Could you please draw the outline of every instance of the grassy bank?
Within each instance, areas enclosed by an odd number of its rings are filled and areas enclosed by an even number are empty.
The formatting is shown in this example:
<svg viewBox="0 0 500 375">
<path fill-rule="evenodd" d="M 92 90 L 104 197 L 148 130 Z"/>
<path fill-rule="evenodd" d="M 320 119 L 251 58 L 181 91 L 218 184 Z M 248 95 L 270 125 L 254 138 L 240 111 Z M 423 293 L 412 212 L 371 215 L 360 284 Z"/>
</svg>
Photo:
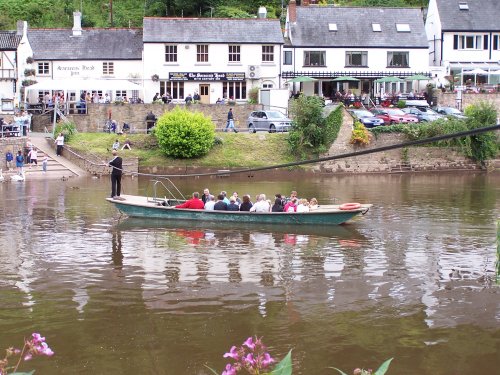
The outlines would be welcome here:
<svg viewBox="0 0 500 375">
<path fill-rule="evenodd" d="M 222 143 L 214 146 L 210 152 L 203 157 L 194 159 L 174 159 L 164 156 L 158 148 L 155 138 L 150 135 L 120 135 L 100 133 L 78 133 L 73 136 L 68 143 L 76 152 L 89 153 L 108 159 L 113 142 L 118 139 L 121 145 L 128 139 L 132 142 L 132 150 L 126 150 L 120 151 L 123 157 L 131 156 L 139 158 L 139 166 L 142 167 L 167 165 L 172 166 L 193 166 L 217 168 L 248 167 L 259 167 L 290 162 L 294 160 L 287 150 L 286 140 L 287 134 L 277 134 L 261 133 L 253 134 L 241 133 L 217 133 L 217 137 L 221 139 Z"/>
</svg>

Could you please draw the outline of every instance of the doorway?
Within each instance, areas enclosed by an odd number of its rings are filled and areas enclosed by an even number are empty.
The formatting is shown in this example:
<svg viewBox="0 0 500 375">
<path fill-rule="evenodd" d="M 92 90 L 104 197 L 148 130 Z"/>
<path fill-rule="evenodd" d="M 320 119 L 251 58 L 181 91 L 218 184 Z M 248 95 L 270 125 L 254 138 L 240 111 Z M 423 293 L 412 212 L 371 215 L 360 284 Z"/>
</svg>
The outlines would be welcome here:
<svg viewBox="0 0 500 375">
<path fill-rule="evenodd" d="M 208 84 L 200 84 L 199 87 L 200 102 L 203 104 L 209 104 L 210 102 L 210 85 Z"/>
</svg>

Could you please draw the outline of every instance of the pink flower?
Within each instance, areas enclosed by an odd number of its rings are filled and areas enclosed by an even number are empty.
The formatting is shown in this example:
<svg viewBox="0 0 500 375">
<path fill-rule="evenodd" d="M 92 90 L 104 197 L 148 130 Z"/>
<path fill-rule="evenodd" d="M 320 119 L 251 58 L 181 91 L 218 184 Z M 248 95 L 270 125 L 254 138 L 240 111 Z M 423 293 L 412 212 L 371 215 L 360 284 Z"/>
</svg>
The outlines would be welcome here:
<svg viewBox="0 0 500 375">
<path fill-rule="evenodd" d="M 254 344 L 253 339 L 254 338 L 250 337 L 242 344 L 246 346 L 251 350 L 254 350 L 255 346 L 255 342 Z"/>
<path fill-rule="evenodd" d="M 232 346 L 229 352 L 228 352 L 223 355 L 224 358 L 228 358 L 228 357 L 232 358 L 236 360 L 239 360 L 239 357 L 236 346 Z"/>
<path fill-rule="evenodd" d="M 231 364 L 227 364 L 224 371 L 223 371 L 222 375 L 236 375 L 236 370 Z"/>
<path fill-rule="evenodd" d="M 24 357 L 24 361 L 28 361 L 32 359 L 33 357 L 31 353 L 27 353 Z"/>
<path fill-rule="evenodd" d="M 269 366 L 270 365 L 275 362 L 273 358 L 271 357 L 269 353 L 265 352 L 267 353 L 264 353 L 264 358 L 262 362 L 263 369 Z"/>
<path fill-rule="evenodd" d="M 249 353 L 245 358 L 245 360 L 246 364 L 253 367 L 256 363 L 252 353 Z"/>
</svg>

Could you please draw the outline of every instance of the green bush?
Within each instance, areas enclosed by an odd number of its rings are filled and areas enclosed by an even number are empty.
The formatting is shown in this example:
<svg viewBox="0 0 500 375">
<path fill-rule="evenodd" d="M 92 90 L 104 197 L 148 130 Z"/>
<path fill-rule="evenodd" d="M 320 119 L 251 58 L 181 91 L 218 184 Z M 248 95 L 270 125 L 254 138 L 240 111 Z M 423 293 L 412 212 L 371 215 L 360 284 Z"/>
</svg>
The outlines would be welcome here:
<svg viewBox="0 0 500 375">
<path fill-rule="evenodd" d="M 397 103 L 397 108 L 400 108 L 401 109 L 406 107 L 406 101 L 404 100 L 399 100 Z"/>
<path fill-rule="evenodd" d="M 76 126 L 73 122 L 61 123 L 58 123 L 55 129 L 55 137 L 56 137 L 61 133 L 63 134 L 65 142 L 68 142 L 75 133 L 77 132 Z"/>
<path fill-rule="evenodd" d="M 176 107 L 175 109 L 164 114 L 158 119 L 154 134 L 157 139 L 161 150 L 168 156 L 178 158 L 192 158 L 201 156 L 209 152 L 214 144 L 215 138 L 215 128 L 210 118 L 205 116 L 199 112 L 191 112 L 187 110 Z"/>
<path fill-rule="evenodd" d="M 291 152 L 296 155 L 302 158 L 309 157 L 311 154 L 316 155 L 327 151 L 332 142 L 336 139 L 342 123 L 342 110 L 339 106 L 336 110 L 333 110 L 326 119 L 323 115 L 324 102 L 321 98 L 314 96 L 308 96 L 300 95 L 298 99 L 293 100 L 291 105 L 290 112 L 293 118 L 293 125 L 288 137 L 288 144 Z"/>
<path fill-rule="evenodd" d="M 258 103 L 259 93 L 259 89 L 258 87 L 254 87 L 249 91 L 248 96 L 248 103 L 252 104 L 256 104 Z"/>
</svg>

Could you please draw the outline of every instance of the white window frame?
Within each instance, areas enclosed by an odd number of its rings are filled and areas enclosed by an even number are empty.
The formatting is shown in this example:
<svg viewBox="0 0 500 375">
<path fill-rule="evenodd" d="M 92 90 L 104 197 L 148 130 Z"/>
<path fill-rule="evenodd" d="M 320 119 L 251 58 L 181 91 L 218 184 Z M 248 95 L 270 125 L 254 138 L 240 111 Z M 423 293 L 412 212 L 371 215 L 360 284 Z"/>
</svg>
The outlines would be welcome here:
<svg viewBox="0 0 500 375">
<path fill-rule="evenodd" d="M 390 68 L 408 68 L 410 67 L 409 60 L 409 51 L 388 51 L 387 54 L 387 67 Z M 394 61 L 394 55 L 396 54 L 406 54 L 406 65 L 400 64 L 402 65 L 395 65 L 394 63 L 390 63 Z"/>
<path fill-rule="evenodd" d="M 170 81 L 166 80 L 162 80 L 161 82 L 160 80 L 160 94 L 162 95 L 166 92 L 168 92 L 173 100 L 180 99 L 184 99 L 184 82 Z"/>
<path fill-rule="evenodd" d="M 110 76 L 114 75 L 114 62 L 103 62 L 102 65 L 102 71 L 103 75 L 108 76 Z"/>
<path fill-rule="evenodd" d="M 50 63 L 48 62 L 38 62 L 37 65 L 37 75 L 42 76 L 46 76 L 50 75 Z"/>
<path fill-rule="evenodd" d="M 270 63 L 274 62 L 274 46 L 272 45 L 262 45 L 262 62 L 265 63 Z"/>
<path fill-rule="evenodd" d="M 225 97 L 231 101 L 231 97 L 234 100 L 243 100 L 247 99 L 246 81 L 239 81 L 235 82 L 231 81 L 224 81 L 223 84 L 223 94 L 227 96 Z"/>
<path fill-rule="evenodd" d="M 483 35 L 481 34 L 459 34 L 458 37 L 458 50 L 482 50 L 483 48 Z M 470 46 L 469 48 L 469 44 L 470 42 Z"/>
<path fill-rule="evenodd" d="M 167 44 L 165 46 L 165 62 L 170 63 L 176 63 L 177 61 L 177 45 Z"/>
<path fill-rule="evenodd" d="M 197 56 L 196 61 L 199 63 L 205 63 L 209 62 L 209 45 L 207 44 L 199 44 L 196 46 L 197 50 Z"/>
<path fill-rule="evenodd" d="M 316 67 L 314 66 L 321 67 L 325 67 L 326 65 L 326 51 L 304 51 L 304 57 L 303 66 L 308 67 Z M 311 61 L 311 55 L 315 55 L 318 54 L 319 63 L 317 64 L 312 64 Z"/>
<path fill-rule="evenodd" d="M 381 24 L 379 23 L 372 23 L 372 28 L 373 32 L 381 32 Z"/>
<path fill-rule="evenodd" d="M 368 52 L 366 51 L 346 51 L 345 58 L 345 66 L 348 67 L 367 67 L 368 65 Z M 361 64 L 354 64 L 352 59 L 353 55 L 360 55 L 361 59 Z"/>
<path fill-rule="evenodd" d="M 241 61 L 241 46 L 239 45 L 228 45 L 228 62 L 231 63 L 240 63 Z"/>
<path fill-rule="evenodd" d="M 283 65 L 293 65 L 293 56 L 292 51 L 285 50 L 287 51 L 283 51 Z"/>
<path fill-rule="evenodd" d="M 396 23 L 396 28 L 397 32 L 411 32 L 410 25 L 406 23 Z"/>
</svg>

